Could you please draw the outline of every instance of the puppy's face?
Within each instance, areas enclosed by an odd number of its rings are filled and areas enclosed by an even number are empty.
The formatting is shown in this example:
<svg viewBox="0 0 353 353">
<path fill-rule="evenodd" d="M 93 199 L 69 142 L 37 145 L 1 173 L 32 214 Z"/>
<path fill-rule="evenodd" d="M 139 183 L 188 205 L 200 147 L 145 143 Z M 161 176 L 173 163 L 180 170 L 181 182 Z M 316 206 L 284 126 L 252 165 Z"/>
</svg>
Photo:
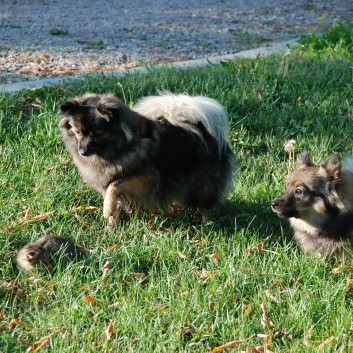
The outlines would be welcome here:
<svg viewBox="0 0 353 353">
<path fill-rule="evenodd" d="M 285 193 L 271 202 L 271 209 L 279 216 L 285 218 L 297 218 L 315 223 L 324 218 L 335 211 L 336 207 L 334 199 L 337 185 L 337 180 L 339 180 L 340 162 L 338 155 L 332 155 L 322 166 L 317 166 L 312 163 L 306 151 L 299 155 L 299 168 L 291 174 L 287 182 Z"/>
<path fill-rule="evenodd" d="M 41 246 L 32 246 L 27 248 L 25 254 L 26 260 L 30 266 L 30 267 L 39 269 L 43 269 L 46 267 L 50 266 L 51 261 L 49 252 L 43 247 Z"/>
</svg>

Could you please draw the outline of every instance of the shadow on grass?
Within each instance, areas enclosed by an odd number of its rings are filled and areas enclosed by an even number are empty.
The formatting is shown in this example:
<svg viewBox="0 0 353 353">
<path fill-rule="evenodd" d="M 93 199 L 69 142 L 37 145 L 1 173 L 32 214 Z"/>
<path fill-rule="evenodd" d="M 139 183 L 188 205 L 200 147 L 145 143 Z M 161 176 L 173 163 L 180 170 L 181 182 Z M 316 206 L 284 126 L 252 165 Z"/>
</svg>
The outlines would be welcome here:
<svg viewBox="0 0 353 353">
<path fill-rule="evenodd" d="M 231 238 L 239 231 L 244 230 L 251 233 L 259 233 L 263 239 L 272 239 L 277 242 L 283 239 L 286 243 L 291 237 L 291 231 L 288 222 L 281 220 L 272 211 L 268 202 L 257 203 L 237 202 L 228 200 L 223 203 L 216 206 L 211 220 L 205 223 L 202 222 L 202 216 L 197 210 L 187 207 L 181 207 L 168 210 L 157 210 L 153 212 L 140 210 L 133 210 L 121 220 L 123 225 L 133 222 L 134 217 L 139 218 L 148 228 L 153 233 L 166 232 L 172 237 L 176 231 L 185 230 L 185 233 L 190 239 L 201 231 L 206 232 L 219 233 L 222 237 Z"/>
</svg>

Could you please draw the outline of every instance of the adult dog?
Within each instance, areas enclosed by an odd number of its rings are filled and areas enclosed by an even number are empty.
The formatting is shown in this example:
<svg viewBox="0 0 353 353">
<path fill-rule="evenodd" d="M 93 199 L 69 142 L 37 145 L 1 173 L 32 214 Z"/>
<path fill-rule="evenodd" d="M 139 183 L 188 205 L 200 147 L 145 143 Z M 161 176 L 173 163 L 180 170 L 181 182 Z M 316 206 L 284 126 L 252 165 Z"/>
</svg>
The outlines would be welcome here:
<svg viewBox="0 0 353 353">
<path fill-rule="evenodd" d="M 133 204 L 146 209 L 164 208 L 174 205 L 192 206 L 199 209 L 205 222 L 211 217 L 213 208 L 216 204 L 223 201 L 230 189 L 235 168 L 235 157 L 226 140 L 229 132 L 229 124 L 227 116 L 221 105 L 214 100 L 200 96 L 177 95 L 168 93 L 157 96 L 145 97 L 132 110 L 115 96 L 108 94 L 88 94 L 68 100 L 60 106 L 60 120 L 59 127 L 62 133 L 64 142 L 72 156 L 75 164 L 83 178 L 104 196 L 103 215 L 112 226 L 118 221 L 121 211 Z"/>
</svg>

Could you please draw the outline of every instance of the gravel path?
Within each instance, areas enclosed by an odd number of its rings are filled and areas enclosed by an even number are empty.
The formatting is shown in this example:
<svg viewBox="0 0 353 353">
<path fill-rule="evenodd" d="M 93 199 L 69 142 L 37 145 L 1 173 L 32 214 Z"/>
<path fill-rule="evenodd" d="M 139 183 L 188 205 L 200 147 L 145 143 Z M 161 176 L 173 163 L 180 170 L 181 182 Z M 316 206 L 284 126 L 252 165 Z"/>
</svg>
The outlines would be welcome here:
<svg viewBox="0 0 353 353">
<path fill-rule="evenodd" d="M 321 29 L 337 20 L 353 20 L 353 0 L 328 0 L 324 1 L 308 0 L 183 0 L 172 1 L 160 0 L 151 1 L 141 0 L 102 0 L 98 1 L 82 0 L 1 0 L 0 9 L 0 83 L 9 83 L 99 71 L 107 71 L 139 66 L 143 62 L 154 63 L 162 61 L 179 61 L 227 54 L 277 41 L 298 37 L 302 33 L 309 33 Z"/>
</svg>

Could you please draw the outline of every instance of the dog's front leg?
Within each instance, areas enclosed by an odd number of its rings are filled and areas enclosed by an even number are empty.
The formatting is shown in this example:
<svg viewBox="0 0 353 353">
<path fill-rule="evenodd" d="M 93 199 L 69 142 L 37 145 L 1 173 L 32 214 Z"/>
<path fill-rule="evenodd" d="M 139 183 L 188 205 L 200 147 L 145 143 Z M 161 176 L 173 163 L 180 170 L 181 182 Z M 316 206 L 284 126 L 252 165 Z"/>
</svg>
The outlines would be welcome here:
<svg viewBox="0 0 353 353">
<path fill-rule="evenodd" d="M 146 208 L 156 206 L 154 199 L 156 184 L 156 178 L 151 174 L 145 173 L 143 174 L 138 174 L 129 176 L 122 180 L 115 181 L 109 185 L 104 195 L 103 214 L 108 221 L 109 225 L 113 226 L 118 222 L 121 211 L 125 208 L 133 204 Z"/>
<path fill-rule="evenodd" d="M 105 193 L 103 205 L 103 215 L 106 220 L 107 218 L 109 226 L 114 226 L 119 220 L 120 214 L 124 207 L 124 203 L 122 199 L 122 195 L 119 195 L 120 191 L 119 182 L 112 182 L 108 187 Z"/>
</svg>

